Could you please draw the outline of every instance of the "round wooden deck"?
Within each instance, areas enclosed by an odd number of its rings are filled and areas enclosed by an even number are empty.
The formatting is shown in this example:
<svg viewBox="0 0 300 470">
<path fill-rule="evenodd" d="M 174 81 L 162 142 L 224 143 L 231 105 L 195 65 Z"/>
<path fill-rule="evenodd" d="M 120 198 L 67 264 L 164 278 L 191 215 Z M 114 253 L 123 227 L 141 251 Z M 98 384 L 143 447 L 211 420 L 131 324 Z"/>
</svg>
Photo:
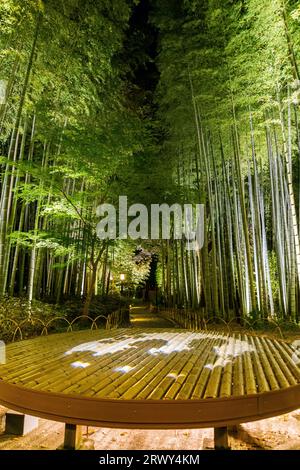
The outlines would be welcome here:
<svg viewBox="0 0 300 470">
<path fill-rule="evenodd" d="M 295 358 L 295 351 L 288 343 L 255 336 L 235 334 L 228 335 L 210 331 L 194 332 L 177 329 L 127 329 L 110 331 L 104 330 L 73 332 L 41 337 L 7 345 L 6 351 L 6 364 L 0 365 L 0 403 L 14 410 L 41 417 L 73 424 L 131 428 L 173 428 L 220 427 L 275 416 L 300 407 L 300 368 Z"/>
</svg>

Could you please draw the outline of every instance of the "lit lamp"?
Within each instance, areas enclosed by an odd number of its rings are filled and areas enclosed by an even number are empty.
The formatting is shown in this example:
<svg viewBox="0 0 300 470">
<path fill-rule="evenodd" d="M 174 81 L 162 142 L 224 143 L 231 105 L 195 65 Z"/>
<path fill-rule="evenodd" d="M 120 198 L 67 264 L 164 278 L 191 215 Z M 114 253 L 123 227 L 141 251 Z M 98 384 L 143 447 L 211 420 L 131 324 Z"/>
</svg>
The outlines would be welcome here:
<svg viewBox="0 0 300 470">
<path fill-rule="evenodd" d="M 125 275 L 126 274 L 120 274 L 121 288 L 121 294 L 123 294 L 124 287 Z"/>
</svg>

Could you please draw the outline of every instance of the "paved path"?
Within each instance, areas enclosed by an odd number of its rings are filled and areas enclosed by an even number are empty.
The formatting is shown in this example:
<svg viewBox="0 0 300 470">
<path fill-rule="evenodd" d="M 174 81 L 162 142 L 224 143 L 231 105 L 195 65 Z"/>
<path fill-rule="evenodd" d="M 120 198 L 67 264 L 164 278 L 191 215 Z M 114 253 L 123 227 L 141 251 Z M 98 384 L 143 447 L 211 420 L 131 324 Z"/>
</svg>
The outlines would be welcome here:
<svg viewBox="0 0 300 470">
<path fill-rule="evenodd" d="M 144 328 L 173 328 L 179 327 L 174 323 L 167 319 L 162 317 L 159 313 L 154 312 L 150 312 L 150 310 L 145 306 L 140 306 L 136 307 L 132 307 L 130 313 L 131 324 L 133 327 Z"/>
</svg>

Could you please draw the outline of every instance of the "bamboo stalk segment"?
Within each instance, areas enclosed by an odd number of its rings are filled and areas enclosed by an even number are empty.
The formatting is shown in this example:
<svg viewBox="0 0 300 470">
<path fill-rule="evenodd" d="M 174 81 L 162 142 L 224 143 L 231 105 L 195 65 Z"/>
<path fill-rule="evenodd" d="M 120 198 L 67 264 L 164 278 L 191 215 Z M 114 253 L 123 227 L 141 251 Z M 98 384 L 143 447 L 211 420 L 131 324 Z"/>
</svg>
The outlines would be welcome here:
<svg viewBox="0 0 300 470">
<path fill-rule="evenodd" d="M 280 366 L 278 362 L 274 359 L 273 353 L 270 349 L 268 343 L 265 339 L 266 338 L 261 338 L 261 342 L 268 358 L 273 371 L 279 384 L 280 384 L 280 388 L 285 388 L 289 386 L 289 383 L 287 379 L 282 371 Z"/>
<path fill-rule="evenodd" d="M 209 348 L 204 359 L 204 363 L 202 367 L 201 373 L 199 377 L 193 392 L 192 397 L 194 399 L 199 399 L 203 397 L 205 392 L 206 385 L 209 379 L 210 374 L 214 364 L 217 358 L 216 350 L 215 349 L 222 345 L 224 341 L 224 336 L 220 336 L 215 339 L 210 350 Z"/>
<path fill-rule="evenodd" d="M 64 355 L 57 360 L 51 361 L 49 363 L 46 361 L 41 370 L 36 371 L 33 373 L 26 373 L 27 385 L 34 388 L 42 389 L 44 385 L 49 385 L 52 383 L 55 390 L 55 385 L 58 381 L 59 384 L 64 382 L 70 384 L 70 380 L 68 380 L 71 376 L 73 381 L 76 381 L 81 371 L 72 367 L 72 365 L 78 361 L 80 362 L 95 363 L 94 368 L 99 369 L 99 358 L 93 358 L 91 351 L 84 351 L 82 352 L 76 352 L 71 355 Z M 102 363 L 105 367 L 106 363 L 111 362 L 111 358 L 105 358 L 108 356 L 104 356 Z M 87 376 L 91 369 L 89 366 L 88 369 L 84 369 Z M 22 383 L 24 382 L 24 377 L 20 376 Z M 56 374 L 52 374 L 52 371 L 57 372 Z"/>
<path fill-rule="evenodd" d="M 113 384 L 109 385 L 97 393 L 97 396 L 105 396 L 106 393 L 110 393 L 110 397 L 118 397 L 125 393 L 129 387 L 133 385 L 131 378 L 132 374 L 135 378 L 134 381 L 138 381 L 140 373 L 138 376 L 135 376 L 135 372 L 131 372 L 130 377 L 126 374 L 122 374 L 117 380 L 115 380 Z M 153 340 L 150 342 L 146 342 L 144 346 L 144 351 L 146 354 L 145 362 L 146 364 L 150 362 L 152 357 L 149 352 L 153 347 L 157 346 L 157 340 Z M 138 365 L 140 369 L 143 364 L 141 364 L 141 356 L 140 351 L 138 348 L 135 353 L 136 362 L 132 364 L 128 364 L 134 368 L 135 370 L 135 366 Z M 175 340 L 179 338 L 180 340 L 180 335 L 177 333 L 174 339 Z M 126 381 L 129 381 L 127 386 Z M 166 342 L 168 339 L 168 337 L 166 337 Z M 169 335 L 169 339 L 172 337 Z M 156 363 L 158 359 L 157 357 Z"/>
<path fill-rule="evenodd" d="M 242 395 L 244 394 L 245 386 L 244 380 L 243 365 L 242 357 L 241 340 L 241 336 L 239 333 L 236 337 L 237 341 L 237 344 L 235 348 L 235 354 L 236 358 L 233 365 L 233 384 L 232 388 L 233 392 L 233 395 L 237 396 Z"/>
<path fill-rule="evenodd" d="M 256 345 L 255 344 L 254 339 L 251 335 L 249 338 L 250 343 L 255 351 L 252 355 L 252 359 L 254 370 L 255 375 L 258 388 L 258 392 L 262 393 L 265 392 L 269 391 L 270 389 L 264 370 L 263 366 L 260 360 L 260 357 L 256 349 Z"/>
<path fill-rule="evenodd" d="M 231 349 L 231 342 L 229 336 L 223 338 L 225 343 L 218 347 L 215 347 L 215 351 L 217 354 L 217 359 L 213 366 L 213 369 L 208 381 L 204 395 L 204 398 L 216 398 L 218 395 L 220 385 L 223 371 L 226 359 Z"/>
<path fill-rule="evenodd" d="M 285 383 L 287 383 L 287 386 L 292 385 L 296 385 L 297 381 L 297 380 L 288 367 L 286 362 L 281 356 L 278 350 L 275 346 L 276 342 L 268 339 L 264 339 L 266 345 L 267 344 L 269 349 L 272 354 L 274 359 L 280 368 L 283 374 L 285 379 Z"/>
<path fill-rule="evenodd" d="M 164 366 L 159 372 L 157 376 L 152 378 L 152 379 L 143 390 L 142 388 L 140 392 L 137 396 L 139 399 L 147 397 L 154 399 L 154 397 L 160 397 L 167 392 L 168 388 L 172 385 L 173 381 L 170 377 L 166 378 L 167 375 L 172 373 L 174 370 L 176 375 L 184 367 L 185 363 L 184 359 L 174 352 L 170 355 L 169 359 L 164 362 Z"/>
<path fill-rule="evenodd" d="M 247 394 L 254 394 L 257 392 L 257 388 L 255 376 L 252 362 L 250 353 L 248 349 L 244 351 L 242 356 L 243 360 L 245 379 L 245 389 Z M 248 338 L 245 334 L 242 337 L 247 349 L 247 345 L 251 346 L 251 343 L 248 343 Z"/>
<path fill-rule="evenodd" d="M 123 394 L 121 395 L 122 399 L 132 399 L 136 397 L 137 395 L 153 377 L 152 367 L 157 365 L 157 361 L 158 359 L 159 358 L 155 357 L 147 364 L 147 368 L 141 367 L 135 374 L 134 372 L 134 376 L 137 382 L 136 382 L 135 386 L 134 386 L 129 389 Z M 182 370 L 179 368 L 177 368 L 177 364 L 175 364 L 177 372 L 178 371 Z M 175 367 L 173 368 L 171 373 L 174 373 Z M 118 390 L 115 391 L 118 392 Z"/>
<path fill-rule="evenodd" d="M 277 390 L 281 387 L 280 386 L 270 364 L 269 359 L 267 355 L 259 338 L 258 337 L 254 337 L 254 341 L 259 359 L 261 363 L 267 380 L 271 390 Z"/>
<path fill-rule="evenodd" d="M 22 355 L 15 360 L 14 355 L 11 355 L 10 348 L 11 345 L 8 345 L 6 353 L 7 353 L 7 360 L 6 365 L 3 366 L 4 370 L 3 379 L 8 380 L 20 378 L 28 372 L 33 370 L 34 364 L 38 364 L 37 369 L 39 368 L 41 364 L 46 365 L 48 362 L 55 361 L 57 355 L 64 355 L 65 352 L 77 345 L 79 340 L 81 343 L 102 340 L 108 338 L 112 339 L 116 336 L 122 337 L 123 333 L 114 334 L 110 337 L 107 332 L 97 330 L 95 331 L 70 333 L 66 333 L 57 336 L 67 336 L 67 337 L 58 342 L 56 337 L 54 342 L 47 339 L 53 336 L 47 337 L 36 338 L 33 340 L 28 340 L 30 343 L 28 350 L 22 343 L 26 346 L 27 340 L 16 344 L 22 345 Z M 5 368 L 12 371 L 9 373 L 5 373 Z M 52 355 L 54 351 L 56 355 Z"/>
<path fill-rule="evenodd" d="M 99 377 L 99 363 L 95 362 L 94 366 L 86 369 L 89 380 L 89 385 L 90 395 L 93 395 L 103 389 L 103 393 L 109 393 L 108 390 L 113 391 L 116 387 L 118 382 L 122 382 L 124 380 L 124 376 L 121 371 L 117 370 L 120 367 L 126 363 L 129 367 L 134 369 L 136 365 L 140 360 L 140 356 L 149 349 L 149 343 L 142 343 L 144 344 L 143 348 L 129 348 L 125 354 L 124 351 L 110 355 L 105 363 L 105 369 L 101 369 L 101 373 Z M 82 389 L 87 390 L 86 383 L 79 384 L 78 392 Z M 103 364 L 103 358 L 100 363 Z M 72 390 L 68 389 L 68 393 Z"/>
<path fill-rule="evenodd" d="M 282 357 L 286 362 L 287 365 L 299 383 L 300 379 L 300 363 L 294 359 L 298 359 L 298 357 L 295 357 L 295 351 L 285 343 L 281 342 L 277 342 L 276 345 L 279 350 Z"/>
<path fill-rule="evenodd" d="M 220 389 L 220 397 L 227 397 L 231 396 L 232 385 L 233 377 L 232 378 L 233 372 L 233 365 L 235 350 L 235 338 L 231 340 L 230 341 L 230 337 L 228 340 L 228 346 L 226 351 L 227 359 L 225 358 L 225 362 Z"/>
<path fill-rule="evenodd" d="M 180 375 L 176 380 L 176 382 L 171 385 L 170 389 L 166 392 L 165 398 L 170 399 L 176 398 L 177 399 L 182 399 L 186 396 L 190 397 L 193 391 L 206 359 L 208 353 L 210 349 L 215 341 L 215 339 L 210 339 L 204 340 L 198 345 L 197 351 L 193 355 L 191 359 L 193 365 L 188 374 L 187 375 L 185 366 L 180 373 L 185 376 L 183 380 L 181 380 Z"/>
</svg>

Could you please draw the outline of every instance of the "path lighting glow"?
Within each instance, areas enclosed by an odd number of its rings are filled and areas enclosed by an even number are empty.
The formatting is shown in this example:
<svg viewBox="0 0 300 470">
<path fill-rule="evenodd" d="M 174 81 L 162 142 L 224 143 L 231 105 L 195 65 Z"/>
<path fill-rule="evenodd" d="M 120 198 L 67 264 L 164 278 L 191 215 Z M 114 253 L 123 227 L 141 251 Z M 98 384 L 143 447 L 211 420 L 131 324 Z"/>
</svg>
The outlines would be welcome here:
<svg viewBox="0 0 300 470">
<path fill-rule="evenodd" d="M 125 281 L 125 274 L 120 274 L 120 279 L 121 281 Z"/>
</svg>

